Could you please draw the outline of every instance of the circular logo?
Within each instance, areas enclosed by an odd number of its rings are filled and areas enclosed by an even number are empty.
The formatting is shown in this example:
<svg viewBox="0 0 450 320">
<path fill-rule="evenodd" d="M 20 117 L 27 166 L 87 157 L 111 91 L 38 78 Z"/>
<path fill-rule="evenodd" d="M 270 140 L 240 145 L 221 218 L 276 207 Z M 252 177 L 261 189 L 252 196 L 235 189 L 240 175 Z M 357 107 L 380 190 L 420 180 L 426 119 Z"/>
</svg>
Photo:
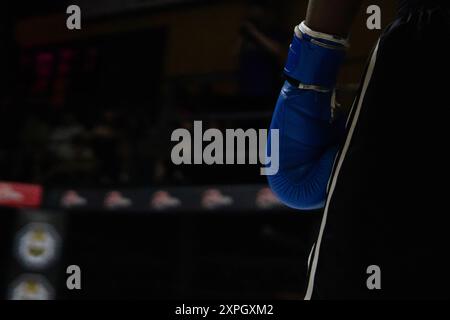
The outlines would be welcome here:
<svg viewBox="0 0 450 320">
<path fill-rule="evenodd" d="M 15 281 L 14 281 L 10 287 L 9 296 L 8 298 L 11 300 L 49 300 L 53 299 L 53 289 L 46 279 L 42 276 L 38 275 L 26 274 L 21 276 Z"/>
<path fill-rule="evenodd" d="M 24 227 L 19 233 L 17 239 L 16 252 L 19 259 L 24 265 L 30 268 L 38 269 L 47 267 L 50 263 L 54 261 L 57 255 L 58 248 L 60 243 L 58 234 L 52 226 L 46 223 L 31 223 Z"/>
</svg>

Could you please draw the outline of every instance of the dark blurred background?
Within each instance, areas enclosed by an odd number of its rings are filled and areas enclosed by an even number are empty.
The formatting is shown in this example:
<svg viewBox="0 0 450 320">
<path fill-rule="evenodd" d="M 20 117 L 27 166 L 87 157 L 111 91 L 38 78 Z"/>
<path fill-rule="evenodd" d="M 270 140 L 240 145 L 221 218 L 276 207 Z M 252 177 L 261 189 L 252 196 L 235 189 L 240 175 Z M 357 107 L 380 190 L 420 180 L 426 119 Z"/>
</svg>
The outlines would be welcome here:
<svg viewBox="0 0 450 320">
<path fill-rule="evenodd" d="M 305 17 L 307 0 L 262 1 L 140 0 L 91 0 L 67 1 L 42 0 L 37 2 L 5 1 L 0 12 L 0 235 L 0 295 L 9 299 L 15 288 L 21 288 L 22 297 L 48 297 L 38 291 L 46 287 L 50 298 L 301 298 L 305 285 L 307 259 L 320 217 L 320 212 L 297 213 L 280 205 L 267 188 L 265 179 L 256 165 L 210 166 L 174 166 L 170 160 L 170 133 L 177 128 L 191 129 L 194 120 L 202 120 L 205 128 L 267 128 L 283 78 L 281 73 L 294 25 Z M 366 30 L 367 4 L 378 4 L 382 9 L 383 27 L 387 25 L 395 12 L 394 3 L 386 0 L 367 3 L 363 7 L 352 32 L 352 46 L 339 80 L 339 98 L 346 107 L 350 106 L 368 54 L 380 32 Z M 83 272 L 83 288 L 79 292 L 66 289 L 66 266 L 79 265 Z M 82 30 L 67 30 L 65 9 L 72 4 L 80 5 L 82 15 Z M 23 246 L 25 254 L 46 260 L 42 267 L 21 261 L 20 250 Z M 49 284 L 40 287 L 42 276 Z M 22 282 L 23 275 L 32 275 Z"/>
</svg>

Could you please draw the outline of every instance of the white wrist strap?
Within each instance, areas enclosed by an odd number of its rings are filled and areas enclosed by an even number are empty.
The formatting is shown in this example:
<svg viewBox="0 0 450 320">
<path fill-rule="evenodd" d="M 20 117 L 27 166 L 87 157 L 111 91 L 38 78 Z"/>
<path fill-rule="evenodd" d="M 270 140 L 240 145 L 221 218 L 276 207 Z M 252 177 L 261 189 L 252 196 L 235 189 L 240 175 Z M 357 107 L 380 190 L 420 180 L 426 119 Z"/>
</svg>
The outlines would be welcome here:
<svg viewBox="0 0 450 320">
<path fill-rule="evenodd" d="M 302 33 L 317 39 L 320 39 L 337 43 L 346 47 L 350 46 L 348 40 L 341 37 L 320 32 L 315 31 L 306 26 L 305 21 L 302 21 L 298 27 L 299 29 Z"/>
</svg>

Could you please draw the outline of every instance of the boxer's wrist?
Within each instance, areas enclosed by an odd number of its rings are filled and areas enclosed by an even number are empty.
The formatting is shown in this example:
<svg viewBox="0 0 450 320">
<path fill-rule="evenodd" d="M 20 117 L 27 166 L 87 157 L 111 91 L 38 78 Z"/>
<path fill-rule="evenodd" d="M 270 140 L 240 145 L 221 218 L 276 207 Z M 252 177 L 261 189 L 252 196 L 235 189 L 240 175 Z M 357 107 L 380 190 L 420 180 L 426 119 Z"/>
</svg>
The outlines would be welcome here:
<svg viewBox="0 0 450 320">
<path fill-rule="evenodd" d="M 329 42 L 331 45 L 336 46 L 339 48 L 343 47 L 348 49 L 349 43 L 348 39 L 337 35 L 325 33 L 311 29 L 306 23 L 305 20 L 298 25 L 294 28 L 303 34 L 311 38 L 313 38 L 320 41 Z"/>
<path fill-rule="evenodd" d="M 338 73 L 344 59 L 348 44 L 347 40 L 336 36 L 315 31 L 306 26 L 307 25 L 303 22 L 295 28 L 295 33 L 290 48 L 286 65 L 284 70 L 285 74 L 289 80 L 295 80 L 298 87 L 302 89 L 309 89 L 321 92 L 326 91 L 332 91 L 335 86 Z"/>
</svg>

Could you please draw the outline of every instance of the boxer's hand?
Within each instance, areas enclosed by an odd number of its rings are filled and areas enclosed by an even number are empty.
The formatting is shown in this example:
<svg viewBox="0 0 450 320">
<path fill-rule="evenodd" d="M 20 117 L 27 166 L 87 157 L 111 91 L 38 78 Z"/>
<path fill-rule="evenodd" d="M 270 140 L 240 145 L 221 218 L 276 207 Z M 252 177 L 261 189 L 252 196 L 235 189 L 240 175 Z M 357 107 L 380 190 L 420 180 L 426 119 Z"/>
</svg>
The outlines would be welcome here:
<svg viewBox="0 0 450 320">
<path fill-rule="evenodd" d="M 277 174 L 269 177 L 269 184 L 276 195 L 286 204 L 292 207 L 302 209 L 314 209 L 322 207 L 326 196 L 326 187 L 340 140 L 343 136 L 344 128 L 344 119 L 333 119 L 334 95 L 334 89 L 338 71 L 344 57 L 346 44 L 345 40 L 339 39 L 334 40 L 333 36 L 320 34 L 309 29 L 303 24 L 296 28 L 285 69 L 287 79 L 281 91 L 272 119 L 271 129 L 279 129 L 279 154 L 280 167 Z"/>
</svg>

